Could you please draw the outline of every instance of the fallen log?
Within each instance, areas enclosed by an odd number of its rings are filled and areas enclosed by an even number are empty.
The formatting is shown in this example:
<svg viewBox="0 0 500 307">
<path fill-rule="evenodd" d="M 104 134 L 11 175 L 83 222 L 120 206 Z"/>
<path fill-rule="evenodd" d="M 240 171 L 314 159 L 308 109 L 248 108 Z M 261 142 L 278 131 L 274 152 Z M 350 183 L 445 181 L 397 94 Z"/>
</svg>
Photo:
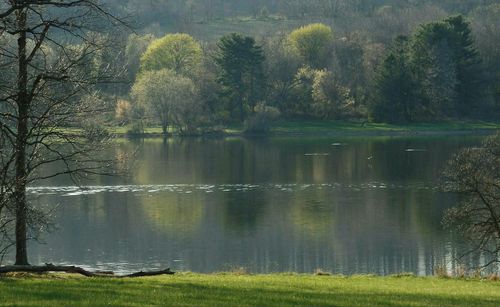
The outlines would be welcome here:
<svg viewBox="0 0 500 307">
<path fill-rule="evenodd" d="M 129 278 L 142 277 L 164 275 L 171 275 L 176 274 L 168 268 L 164 270 L 144 272 L 142 271 L 130 274 L 122 275 L 117 275 L 113 272 L 105 271 L 107 272 L 98 271 L 94 272 L 86 270 L 80 267 L 72 266 L 58 266 L 51 264 L 47 264 L 43 266 L 33 266 L 29 265 L 23 266 L 8 266 L 0 267 L 0 275 L 10 273 L 38 273 L 61 272 L 72 274 L 79 274 L 88 277 L 96 277 L 119 278 Z"/>
</svg>

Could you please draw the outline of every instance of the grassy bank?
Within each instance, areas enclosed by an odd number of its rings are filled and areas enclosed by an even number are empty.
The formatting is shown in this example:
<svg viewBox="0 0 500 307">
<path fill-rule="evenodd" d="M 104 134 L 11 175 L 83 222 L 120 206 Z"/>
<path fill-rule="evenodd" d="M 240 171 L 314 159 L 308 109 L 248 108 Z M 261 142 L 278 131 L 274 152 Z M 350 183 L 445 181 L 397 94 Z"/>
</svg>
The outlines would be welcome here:
<svg viewBox="0 0 500 307">
<path fill-rule="evenodd" d="M 382 133 L 387 132 L 432 132 L 488 130 L 493 130 L 500 129 L 500 123 L 482 122 L 457 122 L 421 123 L 402 125 L 397 125 L 381 123 L 358 122 L 344 121 L 287 121 L 278 123 L 273 130 L 274 132 L 295 133 L 328 132 L 332 131 L 343 132 L 378 132 Z"/>
<path fill-rule="evenodd" d="M 89 279 L 63 275 L 18 278 L 0 278 L 0 306 L 194 306 L 423 306 L 500 306 L 500 282 L 488 281 L 409 277 L 372 277 L 368 276 L 350 277 L 284 274 L 268 275 L 244 275 L 224 274 L 206 275 L 185 273 L 162 277 L 117 280 L 103 279 Z"/>
<path fill-rule="evenodd" d="M 427 134 L 435 135 L 464 134 L 491 132 L 496 130 L 500 130 L 500 123 L 484 122 L 452 122 L 430 123 L 424 123 L 405 125 L 397 125 L 373 123 L 348 121 L 328 121 L 312 120 L 310 121 L 281 121 L 274 124 L 272 129 L 269 135 L 312 136 L 326 135 L 345 136 L 369 136 L 374 135 L 381 136 Z M 222 131 L 223 135 L 234 136 L 242 135 L 244 131 L 243 125 L 239 124 L 234 124 L 224 128 Z M 160 127 L 150 127 L 145 128 L 144 135 L 150 137 L 161 136 L 162 131 Z M 119 136 L 126 136 L 129 127 L 123 127 L 108 127 L 109 132 Z M 170 132 L 175 134 L 175 130 Z"/>
</svg>

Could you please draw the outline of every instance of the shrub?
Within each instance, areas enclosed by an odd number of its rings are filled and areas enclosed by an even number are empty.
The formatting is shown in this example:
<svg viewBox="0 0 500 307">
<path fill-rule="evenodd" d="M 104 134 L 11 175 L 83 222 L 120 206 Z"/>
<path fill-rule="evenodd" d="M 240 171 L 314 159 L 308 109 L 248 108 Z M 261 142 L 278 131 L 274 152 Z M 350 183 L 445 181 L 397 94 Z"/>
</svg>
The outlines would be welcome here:
<svg viewBox="0 0 500 307">
<path fill-rule="evenodd" d="M 135 136 L 140 135 L 144 133 L 144 127 L 141 121 L 135 121 L 131 126 L 126 132 L 128 136 Z"/>
<path fill-rule="evenodd" d="M 253 116 L 246 120 L 244 126 L 244 132 L 252 134 L 265 134 L 269 132 L 271 128 L 271 123 L 280 117 L 280 113 L 278 109 L 274 107 L 268 106 L 264 103 L 260 103 L 255 106 Z"/>
<path fill-rule="evenodd" d="M 115 119 L 121 124 L 125 124 L 129 122 L 131 118 L 132 114 L 132 107 L 130 102 L 126 100 L 121 99 L 117 101 L 115 108 Z"/>
</svg>

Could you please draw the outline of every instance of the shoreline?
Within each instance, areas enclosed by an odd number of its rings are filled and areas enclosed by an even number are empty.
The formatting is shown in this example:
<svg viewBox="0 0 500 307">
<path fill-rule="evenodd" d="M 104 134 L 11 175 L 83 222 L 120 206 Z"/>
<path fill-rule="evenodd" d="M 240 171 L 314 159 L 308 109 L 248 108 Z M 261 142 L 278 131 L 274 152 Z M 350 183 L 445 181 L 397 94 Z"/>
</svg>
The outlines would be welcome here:
<svg viewBox="0 0 500 307">
<path fill-rule="evenodd" d="M 234 132 L 212 133 L 196 135 L 187 135 L 171 134 L 166 138 L 177 138 L 181 139 L 198 138 L 226 138 L 230 137 L 251 138 L 295 137 L 299 138 L 320 137 L 408 137 L 431 136 L 483 136 L 492 135 L 500 131 L 500 125 L 498 128 L 484 129 L 443 130 L 397 130 L 379 131 L 375 130 L 359 131 L 338 131 L 333 130 L 317 131 L 274 131 L 264 134 L 253 134 L 241 132 Z M 126 133 L 111 133 L 117 138 L 141 139 L 164 138 L 163 134 L 159 133 L 130 134 Z"/>
<path fill-rule="evenodd" d="M 246 133 L 243 124 L 237 123 L 222 126 L 204 127 L 209 131 L 202 131 L 194 135 L 181 135 L 171 128 L 167 138 L 218 138 L 239 137 L 247 138 L 298 137 L 402 137 L 425 136 L 465 136 L 476 135 L 480 136 L 494 134 L 500 131 L 500 122 L 476 121 L 451 121 L 424 123 L 417 123 L 402 125 L 354 121 L 334 120 L 285 120 L 274 122 L 269 131 L 260 133 Z M 110 135 L 120 138 L 138 139 L 155 138 L 164 138 L 161 128 L 156 126 L 147 127 L 140 133 L 130 133 L 130 126 L 104 126 Z"/>
</svg>

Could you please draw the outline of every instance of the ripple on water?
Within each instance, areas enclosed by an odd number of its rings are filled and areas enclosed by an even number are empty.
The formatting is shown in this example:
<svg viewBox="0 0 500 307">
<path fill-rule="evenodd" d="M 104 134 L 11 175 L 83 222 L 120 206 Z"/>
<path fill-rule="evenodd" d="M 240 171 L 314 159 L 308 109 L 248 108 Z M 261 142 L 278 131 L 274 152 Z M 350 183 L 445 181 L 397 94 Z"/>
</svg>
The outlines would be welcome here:
<svg viewBox="0 0 500 307">
<path fill-rule="evenodd" d="M 379 182 L 368 182 L 357 184 L 325 183 L 319 184 L 223 184 L 219 185 L 195 184 L 188 184 L 150 185 L 128 185 L 106 186 L 91 186 L 79 187 L 75 186 L 45 187 L 32 187 L 28 188 L 28 192 L 33 195 L 39 196 L 46 195 L 58 195 L 66 197 L 76 197 L 84 195 L 94 195 L 104 193 L 122 193 L 145 194 L 170 193 L 185 194 L 204 193 L 208 194 L 215 193 L 227 193 L 231 192 L 244 193 L 255 191 L 273 191 L 289 193 L 299 192 L 309 190 L 322 190 L 329 189 L 361 191 L 362 190 L 385 190 L 389 189 L 396 190 L 431 190 L 437 188 L 421 183 L 416 183 L 408 185 L 394 184 Z"/>
</svg>

